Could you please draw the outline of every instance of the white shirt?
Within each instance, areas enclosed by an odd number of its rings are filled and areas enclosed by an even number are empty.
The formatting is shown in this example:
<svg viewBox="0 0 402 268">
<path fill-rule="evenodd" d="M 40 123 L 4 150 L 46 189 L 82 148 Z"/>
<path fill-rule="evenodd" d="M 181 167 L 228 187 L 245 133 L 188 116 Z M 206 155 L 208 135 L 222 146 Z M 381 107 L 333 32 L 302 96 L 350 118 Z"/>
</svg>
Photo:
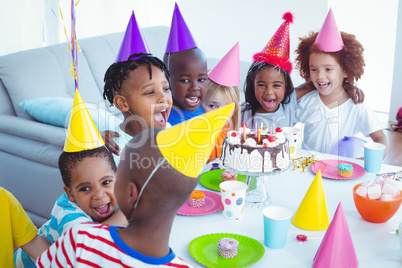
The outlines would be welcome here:
<svg viewBox="0 0 402 268">
<path fill-rule="evenodd" d="M 321 100 L 318 90 L 313 90 L 298 100 L 298 107 L 296 111 L 296 115 L 301 122 L 304 122 L 304 136 L 303 145 L 305 149 L 312 149 L 319 152 L 328 153 L 333 145 L 346 136 L 354 136 L 360 132 L 365 136 L 382 129 L 382 124 L 371 109 L 364 104 L 359 104 L 355 105 L 350 97 L 346 102 L 330 110 Z"/>
<path fill-rule="evenodd" d="M 263 126 L 270 128 L 271 126 L 273 131 L 278 127 L 291 127 L 297 122 L 295 117 L 296 113 L 297 104 L 296 95 L 296 90 L 290 96 L 290 101 L 288 104 L 280 105 L 277 111 L 273 113 L 256 113 L 252 119 L 252 113 L 251 109 L 245 109 L 247 105 L 243 105 L 241 109 L 242 113 L 241 120 L 242 120 L 241 124 L 246 122 L 249 128 L 254 129 L 256 122 L 259 128 L 263 122 Z"/>
</svg>

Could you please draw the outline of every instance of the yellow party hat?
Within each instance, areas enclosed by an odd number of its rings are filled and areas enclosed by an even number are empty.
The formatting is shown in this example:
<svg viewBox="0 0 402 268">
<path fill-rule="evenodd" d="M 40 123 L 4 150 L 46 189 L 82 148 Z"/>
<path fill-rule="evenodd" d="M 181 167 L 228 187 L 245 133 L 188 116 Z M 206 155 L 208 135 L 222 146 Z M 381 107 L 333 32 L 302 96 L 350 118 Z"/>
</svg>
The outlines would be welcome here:
<svg viewBox="0 0 402 268">
<path fill-rule="evenodd" d="M 170 128 L 160 131 L 156 137 L 156 141 L 162 154 L 170 165 L 183 174 L 189 177 L 198 177 L 202 170 L 216 142 L 216 140 L 226 122 L 231 115 L 235 106 L 234 103 L 232 103 L 223 107 L 185 121 Z"/>
<path fill-rule="evenodd" d="M 329 225 L 329 220 L 326 203 L 321 174 L 319 169 L 315 178 L 311 184 L 298 209 L 294 215 L 292 219 L 292 223 L 297 227 L 302 229 L 314 231 L 319 231 L 326 230 Z"/>
<path fill-rule="evenodd" d="M 98 148 L 104 145 L 104 142 L 87 110 L 87 109 L 80 95 L 78 90 L 76 90 L 75 95 L 73 106 L 69 123 L 68 128 L 66 139 L 64 147 L 64 152 L 76 152 Z"/>
</svg>

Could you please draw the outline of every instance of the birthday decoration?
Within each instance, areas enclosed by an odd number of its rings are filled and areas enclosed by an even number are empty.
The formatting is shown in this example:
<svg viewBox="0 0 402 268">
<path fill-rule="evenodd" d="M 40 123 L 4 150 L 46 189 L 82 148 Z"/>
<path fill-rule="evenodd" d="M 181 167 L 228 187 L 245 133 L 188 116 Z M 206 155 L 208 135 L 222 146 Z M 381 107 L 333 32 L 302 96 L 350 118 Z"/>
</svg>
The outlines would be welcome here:
<svg viewBox="0 0 402 268">
<path fill-rule="evenodd" d="M 342 38 L 338 30 L 334 15 L 333 14 L 332 9 L 330 9 L 325 20 L 323 25 L 319 33 L 318 34 L 314 43 L 318 45 L 321 50 L 325 52 L 334 52 L 342 50 L 344 45 Z"/>
<path fill-rule="evenodd" d="M 175 6 L 171 24 L 171 27 L 169 35 L 166 49 L 165 53 L 172 53 L 181 51 L 197 47 L 193 37 L 187 25 L 182 16 L 177 3 L 175 3 Z"/>
<path fill-rule="evenodd" d="M 289 59 L 289 54 L 290 48 L 289 41 L 290 43 L 289 34 L 290 23 L 293 23 L 293 13 L 288 12 L 283 15 L 284 21 L 269 41 L 261 52 L 257 53 L 253 56 L 255 62 L 263 62 L 271 64 L 279 67 L 284 70 L 290 74 L 292 70 L 292 64 Z"/>
<path fill-rule="evenodd" d="M 218 84 L 225 86 L 238 86 L 240 82 L 240 74 L 239 51 L 239 43 L 237 42 L 233 48 L 209 71 L 208 76 L 211 80 Z"/>
<path fill-rule="evenodd" d="M 307 230 L 316 231 L 320 231 L 324 230 L 328 228 L 329 222 L 325 197 L 325 196 L 320 169 L 317 173 L 315 178 L 311 184 L 292 220 L 292 222 L 296 227 Z"/>
<path fill-rule="evenodd" d="M 149 49 L 143 37 L 137 22 L 133 10 L 131 16 L 125 32 L 116 60 L 116 62 L 127 61 L 130 56 L 135 53 L 150 53 Z"/>
<path fill-rule="evenodd" d="M 349 267 L 354 268 L 358 267 L 358 261 L 346 219 L 341 202 L 340 201 L 331 223 L 327 230 L 314 258 L 313 265 L 314 268 L 328 268 Z"/>
<path fill-rule="evenodd" d="M 216 140 L 227 120 L 230 116 L 234 108 L 234 102 L 218 109 L 193 118 L 159 132 L 156 138 L 157 143 L 162 155 L 166 158 L 167 162 L 177 170 L 186 176 L 195 178 L 199 176 L 215 144 Z"/>
<path fill-rule="evenodd" d="M 357 137 L 355 137 L 351 136 L 351 137 L 346 136 L 340 140 L 331 147 L 329 153 L 334 155 L 343 156 L 351 158 L 355 158 L 362 157 L 364 154 L 364 143 L 366 143 L 366 141 Z"/>
<path fill-rule="evenodd" d="M 321 171 L 325 173 L 327 165 L 322 161 L 316 160 L 313 158 L 316 156 L 312 155 L 308 157 L 301 157 L 294 159 L 292 159 L 293 168 L 292 171 L 296 170 L 300 168 L 303 170 L 299 173 L 303 173 L 305 172 L 305 168 L 312 164 L 314 164 L 317 162 L 318 162 L 322 163 L 325 167 L 325 169 Z"/>
<path fill-rule="evenodd" d="M 77 88 L 75 95 L 73 106 L 69 123 L 64 148 L 64 152 L 76 152 L 80 151 L 93 149 L 98 148 L 104 145 L 104 142 L 97 129 L 84 103 Z"/>
</svg>

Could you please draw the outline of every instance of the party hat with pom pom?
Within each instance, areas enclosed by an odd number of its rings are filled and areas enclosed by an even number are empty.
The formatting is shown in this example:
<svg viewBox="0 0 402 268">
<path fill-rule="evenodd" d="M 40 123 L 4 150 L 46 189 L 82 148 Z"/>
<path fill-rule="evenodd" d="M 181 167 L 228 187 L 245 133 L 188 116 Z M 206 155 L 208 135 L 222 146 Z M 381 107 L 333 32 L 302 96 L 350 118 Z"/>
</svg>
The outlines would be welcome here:
<svg viewBox="0 0 402 268">
<path fill-rule="evenodd" d="M 358 262 L 353 243 L 345 216 L 341 202 L 340 202 L 336 211 L 333 219 L 331 223 L 326 232 L 314 259 L 313 266 L 315 268 L 326 268 L 349 267 L 353 268 L 358 267 Z"/>
<path fill-rule="evenodd" d="M 329 224 L 329 220 L 328 216 L 326 203 L 324 190 L 322 181 L 321 170 L 318 170 L 315 178 L 311 184 L 292 220 L 292 222 L 296 227 L 307 230 L 316 231 L 321 231 L 327 229 Z"/>
<path fill-rule="evenodd" d="M 175 3 L 175 6 L 171 24 L 170 35 L 169 33 L 168 41 L 165 53 L 172 53 L 189 49 L 197 47 L 192 35 L 187 25 L 182 16 L 177 3 Z"/>
<path fill-rule="evenodd" d="M 293 23 L 293 13 L 288 12 L 283 15 L 284 21 L 278 29 L 264 48 L 262 52 L 257 53 L 253 56 L 254 62 L 263 62 L 271 64 L 279 67 L 284 70 L 290 74 L 292 70 L 292 64 L 289 59 L 289 52 L 290 48 L 289 41 L 290 43 L 289 34 L 289 28 L 290 23 Z"/>
<path fill-rule="evenodd" d="M 240 77 L 239 54 L 239 43 L 237 43 L 208 73 L 208 77 L 213 81 L 220 85 L 232 87 L 233 86 L 238 86 L 240 82 Z"/>
<path fill-rule="evenodd" d="M 149 49 L 142 35 L 137 22 L 133 11 L 129 22 L 122 42 L 115 62 L 127 61 L 130 56 L 135 53 L 150 53 Z"/>
<path fill-rule="evenodd" d="M 232 103 L 227 105 L 183 122 L 161 131 L 157 134 L 156 141 L 161 153 L 169 163 L 172 166 L 178 171 L 187 176 L 195 178 L 199 176 L 210 154 L 223 127 L 233 111 L 235 105 Z"/>
<path fill-rule="evenodd" d="M 78 90 L 76 90 L 74 100 L 73 106 L 69 123 L 64 148 L 64 152 L 76 152 L 98 148 L 104 145 L 104 142 L 97 129 L 84 103 Z"/>
<path fill-rule="evenodd" d="M 323 25 L 319 33 L 318 34 L 314 43 L 318 45 L 321 50 L 325 52 L 334 52 L 342 50 L 344 45 L 342 38 L 338 30 L 334 15 L 333 14 L 332 9 L 330 9 L 325 20 Z"/>
</svg>

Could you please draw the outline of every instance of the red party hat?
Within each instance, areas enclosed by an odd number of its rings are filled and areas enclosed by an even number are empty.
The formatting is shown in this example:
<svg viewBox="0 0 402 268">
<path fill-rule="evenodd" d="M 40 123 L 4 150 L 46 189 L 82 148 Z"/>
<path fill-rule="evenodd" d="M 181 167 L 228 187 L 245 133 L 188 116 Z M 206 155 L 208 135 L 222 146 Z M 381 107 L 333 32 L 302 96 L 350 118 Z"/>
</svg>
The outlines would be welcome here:
<svg viewBox="0 0 402 268">
<path fill-rule="evenodd" d="M 277 66 L 286 71 L 290 74 L 292 70 L 292 64 L 289 59 L 289 50 L 290 52 L 289 43 L 289 24 L 293 22 L 293 14 L 287 11 L 283 16 L 284 21 L 278 29 L 264 48 L 262 52 L 256 53 L 253 57 L 255 62 L 259 62 L 268 63 Z"/>
</svg>

